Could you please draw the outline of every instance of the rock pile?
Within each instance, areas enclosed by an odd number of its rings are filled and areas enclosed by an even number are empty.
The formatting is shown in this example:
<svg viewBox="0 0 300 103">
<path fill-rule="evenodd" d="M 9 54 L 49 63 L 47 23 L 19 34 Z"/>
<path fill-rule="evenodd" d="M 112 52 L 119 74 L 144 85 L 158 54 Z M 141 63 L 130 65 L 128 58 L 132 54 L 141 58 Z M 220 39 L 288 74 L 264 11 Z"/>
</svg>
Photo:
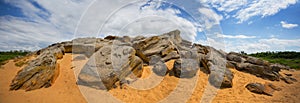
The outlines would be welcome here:
<svg viewBox="0 0 300 103">
<path fill-rule="evenodd" d="M 182 78 L 190 78 L 194 77 L 199 69 L 209 74 L 209 81 L 213 86 L 223 88 L 232 88 L 234 75 L 229 68 L 234 68 L 240 71 L 246 72 L 268 80 L 285 80 L 288 84 L 296 81 L 290 76 L 284 76 L 278 72 L 282 69 L 289 69 L 288 67 L 277 64 L 272 64 L 266 61 L 256 58 L 232 52 L 226 53 L 220 50 L 217 50 L 211 47 L 193 43 L 182 39 L 179 30 L 175 30 L 158 36 L 146 37 L 139 36 L 133 38 L 126 36 L 122 37 L 114 36 L 108 36 L 103 39 L 99 38 L 80 38 L 65 42 L 53 44 L 46 48 L 38 51 L 33 54 L 37 56 L 35 60 L 30 61 L 28 65 L 20 71 L 18 73 L 11 83 L 11 90 L 25 89 L 26 90 L 32 90 L 50 86 L 54 83 L 55 79 L 59 73 L 59 66 L 56 64 L 57 60 L 63 58 L 64 53 L 84 54 L 89 60 L 82 69 L 78 77 L 78 84 L 98 89 L 108 90 L 114 87 L 116 82 L 124 81 L 128 76 L 133 74 L 137 77 L 142 76 L 143 66 L 146 65 L 150 65 L 154 67 L 153 69 L 154 73 L 160 76 L 164 76 L 171 71 L 175 77 Z M 164 63 L 170 60 L 175 60 L 173 68 L 169 71 Z M 262 87 L 259 85 L 250 84 L 247 88 L 257 88 Z"/>
</svg>

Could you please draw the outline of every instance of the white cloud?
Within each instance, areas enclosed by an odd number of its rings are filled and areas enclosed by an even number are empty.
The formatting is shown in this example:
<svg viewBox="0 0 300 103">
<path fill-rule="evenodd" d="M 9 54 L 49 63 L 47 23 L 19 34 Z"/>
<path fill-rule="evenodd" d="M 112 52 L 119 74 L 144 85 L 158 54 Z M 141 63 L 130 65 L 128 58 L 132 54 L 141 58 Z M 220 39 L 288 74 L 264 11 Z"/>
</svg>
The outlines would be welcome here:
<svg viewBox="0 0 300 103">
<path fill-rule="evenodd" d="M 4 2 L 16 7 L 20 9 L 24 17 L 16 17 L 7 15 L 0 17 L 0 26 L 1 44 L 6 44 L 0 46 L 0 50 L 36 50 L 47 46 L 53 43 L 66 40 L 70 40 L 72 38 L 74 29 L 84 9 L 88 5 L 90 1 L 70 1 L 54 0 L 50 2 L 46 0 L 30 1 L 24 1 L 26 0 L 19 1 L 11 0 L 7 0 Z"/>
<path fill-rule="evenodd" d="M 266 39 L 260 39 L 256 38 L 252 39 L 223 39 L 219 37 L 217 38 L 207 38 L 207 40 L 199 40 L 195 43 L 199 43 L 199 44 L 211 46 L 217 49 L 220 49 L 225 51 L 228 52 L 234 51 L 235 52 L 239 52 L 243 51 L 247 53 L 252 53 L 270 51 L 300 51 L 300 39 L 291 39 L 293 40 L 285 39 L 274 38 Z"/>
<path fill-rule="evenodd" d="M 244 51 L 247 53 L 252 53 L 268 51 L 300 51 L 300 39 L 289 40 L 285 39 L 272 38 L 270 39 L 264 39 L 250 40 L 240 39 L 236 40 L 226 41 L 224 45 L 226 45 L 226 46 L 225 50 L 228 52 L 233 51 L 237 52 Z"/>
<path fill-rule="evenodd" d="M 219 11 L 232 12 L 232 11 L 240 9 L 242 7 L 247 4 L 247 0 L 200 0 L 201 3 L 210 5 L 214 8 L 215 8 Z"/>
<path fill-rule="evenodd" d="M 200 40 L 195 43 L 198 43 L 202 45 L 205 45 L 213 47 L 219 50 L 226 50 L 226 45 L 224 41 L 225 40 L 213 38 L 207 38 L 207 40 Z"/>
<path fill-rule="evenodd" d="M 180 29 L 184 39 L 195 41 L 198 30 L 203 30 L 202 28 L 195 26 L 194 22 L 192 22 L 184 18 L 177 15 L 181 12 L 175 8 L 160 9 L 156 9 L 161 5 L 160 2 L 151 2 L 151 5 L 145 6 L 140 11 L 140 6 L 146 2 L 142 1 L 134 2 L 135 0 L 128 1 L 118 0 L 53 0 L 52 1 L 46 0 L 22 1 L 6 0 L 5 2 L 10 4 L 19 8 L 25 17 L 4 16 L 0 17 L 0 34 L 1 38 L 0 45 L 1 43 L 0 50 L 22 49 L 31 50 L 36 50 L 56 42 L 68 40 L 79 37 L 94 36 L 98 36 L 102 37 L 108 35 L 115 35 L 115 34 L 136 36 L 137 35 L 160 34 L 176 29 Z M 40 6 L 39 8 L 31 2 L 34 2 Z"/>
<path fill-rule="evenodd" d="M 240 35 L 230 35 L 218 34 L 217 37 L 220 37 L 232 39 L 243 39 L 256 38 L 256 36 L 252 36 Z"/>
<path fill-rule="evenodd" d="M 219 11 L 223 11 L 226 13 L 223 16 L 208 8 L 198 8 L 197 11 L 202 14 L 199 18 L 205 23 L 198 27 L 192 22 L 184 18 L 177 15 L 180 11 L 172 8 L 164 9 L 156 9 L 162 4 L 158 3 L 153 3 L 149 6 L 142 7 L 140 11 L 139 7 L 145 2 L 132 3 L 122 0 L 74 0 L 37 0 L 35 2 L 48 11 L 45 11 L 37 7 L 28 1 L 22 1 L 6 0 L 5 2 L 20 8 L 25 18 L 6 16 L 0 17 L 0 34 L 1 38 L 0 45 L 0 50 L 22 49 L 31 50 L 36 50 L 56 42 L 68 40 L 78 37 L 85 36 L 103 36 L 115 34 L 124 35 L 144 35 L 144 36 L 164 33 L 176 29 L 180 29 L 182 32 L 182 37 L 188 40 L 195 41 L 198 32 L 207 31 L 205 30 L 217 25 L 219 25 L 221 20 L 230 17 L 234 17 L 243 22 L 254 16 L 261 16 L 263 17 L 276 14 L 276 13 L 292 4 L 295 4 L 296 0 L 279 0 L 275 1 L 265 0 L 258 1 L 258 0 L 251 1 L 243 0 L 203 0 L 204 3 L 211 5 Z M 248 41 L 247 38 L 257 39 L 255 36 L 237 35 L 216 35 L 224 38 L 237 39 L 237 41 L 225 41 L 225 43 L 218 39 L 207 35 L 209 44 L 219 49 L 224 49 L 227 51 L 237 51 L 241 50 L 251 52 L 270 50 L 284 50 L 292 46 L 299 48 L 299 40 L 263 39 L 256 41 Z M 284 27 L 292 27 L 299 24 L 289 24 L 285 22 L 281 23 L 289 25 Z M 273 10 L 267 10 L 271 6 Z M 229 13 L 233 14 L 236 16 L 229 15 Z"/>
<path fill-rule="evenodd" d="M 287 29 L 291 29 L 299 26 L 297 25 L 299 24 L 290 24 L 284 21 L 282 21 L 280 22 L 282 27 Z"/>
<path fill-rule="evenodd" d="M 181 13 L 179 10 L 171 8 L 163 9 L 165 10 L 159 9 L 157 9 L 157 4 L 152 4 L 152 6 L 146 6 L 141 9 L 143 10 L 139 10 L 140 5 L 129 6 L 118 11 L 113 15 L 110 18 L 104 26 L 101 32 L 101 34 L 111 34 L 128 35 L 133 36 L 142 35 L 147 36 L 160 34 L 168 32 L 172 30 L 178 29 L 181 31 L 181 35 L 184 39 L 192 41 L 195 41 L 196 34 L 198 30 L 194 23 L 182 17 L 176 15 Z"/>
<path fill-rule="evenodd" d="M 223 19 L 223 16 L 222 15 L 218 15 L 216 12 L 211 9 L 207 8 L 199 8 L 198 11 L 203 15 L 205 16 L 201 16 L 201 19 L 204 20 L 205 25 L 204 23 L 205 27 L 206 26 L 205 28 L 209 29 L 215 25 L 219 25 L 221 20 Z"/>
<path fill-rule="evenodd" d="M 248 7 L 242 9 L 234 16 L 238 19 L 240 19 L 240 22 L 243 22 L 254 16 L 260 16 L 262 17 L 269 16 L 273 15 L 277 13 L 282 9 L 286 9 L 289 5 L 294 4 L 298 1 L 296 0 L 275 0 L 277 1 L 271 0 L 255 0 L 251 3 L 253 4 L 248 5 Z"/>
<path fill-rule="evenodd" d="M 299 0 L 249 0 L 251 1 L 247 0 L 200 0 L 201 3 L 205 4 L 217 9 L 218 11 L 225 12 L 225 16 L 226 15 L 229 13 L 234 14 L 231 16 L 239 20 L 238 24 L 239 23 L 242 23 L 248 20 L 252 17 L 257 16 L 264 17 L 274 15 L 280 11 L 280 10 L 285 9 L 289 6 L 296 3 Z"/>
</svg>

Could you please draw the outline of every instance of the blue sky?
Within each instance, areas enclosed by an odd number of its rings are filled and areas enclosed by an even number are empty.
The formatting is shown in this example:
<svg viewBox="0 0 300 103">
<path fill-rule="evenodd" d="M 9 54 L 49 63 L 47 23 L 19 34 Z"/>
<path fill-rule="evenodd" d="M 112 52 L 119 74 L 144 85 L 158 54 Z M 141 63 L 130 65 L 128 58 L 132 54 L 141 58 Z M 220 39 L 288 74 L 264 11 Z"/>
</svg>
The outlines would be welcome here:
<svg viewBox="0 0 300 103">
<path fill-rule="evenodd" d="M 156 35 L 176 29 L 181 30 L 181 36 L 185 39 L 227 51 L 244 51 L 248 53 L 267 51 L 300 51 L 300 4 L 298 0 L 205 0 L 175 0 L 157 1 L 153 0 L 147 1 L 130 0 L 130 2 L 119 0 L 50 0 L 24 0 L 20 1 L 10 0 L 0 0 L 0 51 L 13 50 L 37 50 L 45 47 L 53 43 L 72 39 L 80 37 L 104 37 L 108 35 L 117 35 L 121 36 L 126 35 L 133 36 L 142 35 L 147 36 Z"/>
</svg>

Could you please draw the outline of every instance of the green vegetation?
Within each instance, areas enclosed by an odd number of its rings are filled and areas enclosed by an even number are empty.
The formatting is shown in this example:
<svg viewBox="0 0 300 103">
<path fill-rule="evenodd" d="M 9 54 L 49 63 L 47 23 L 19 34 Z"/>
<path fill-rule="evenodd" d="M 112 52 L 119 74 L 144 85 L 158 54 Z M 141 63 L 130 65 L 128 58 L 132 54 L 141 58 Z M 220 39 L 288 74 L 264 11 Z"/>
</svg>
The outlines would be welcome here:
<svg viewBox="0 0 300 103">
<path fill-rule="evenodd" d="M 252 54 L 248 54 L 251 56 L 252 56 L 256 57 L 261 58 L 268 61 L 272 63 L 277 63 L 289 66 L 294 69 L 300 69 L 300 52 L 289 51 L 286 51 L 282 52 L 264 52 Z"/>
<path fill-rule="evenodd" d="M 30 51 L 18 50 L 20 51 L 14 50 L 16 51 L 10 51 L 0 52 L 0 65 L 2 65 L 6 63 L 4 62 L 10 59 L 12 59 L 18 56 L 24 56 L 29 53 L 30 53 Z"/>
</svg>

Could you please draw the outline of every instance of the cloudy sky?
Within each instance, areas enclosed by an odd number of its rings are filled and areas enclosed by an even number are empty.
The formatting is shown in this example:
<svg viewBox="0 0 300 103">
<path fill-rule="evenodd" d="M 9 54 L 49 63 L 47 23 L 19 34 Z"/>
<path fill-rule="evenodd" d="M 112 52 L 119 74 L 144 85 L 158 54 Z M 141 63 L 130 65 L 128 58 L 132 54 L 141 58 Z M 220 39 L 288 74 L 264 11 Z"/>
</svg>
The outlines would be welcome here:
<svg viewBox="0 0 300 103">
<path fill-rule="evenodd" d="M 69 40 L 80 37 L 104 37 L 108 35 L 120 35 L 118 36 L 128 35 L 133 37 L 138 35 L 149 36 L 161 34 L 172 30 L 179 29 L 183 38 L 194 42 L 212 46 L 227 51 L 244 51 L 248 53 L 267 51 L 300 51 L 300 4 L 298 0 L 172 0 L 158 1 L 152 0 L 148 1 L 134 0 L 0 0 L 0 51 L 13 50 L 36 50 L 47 46 L 53 43 Z"/>
</svg>

